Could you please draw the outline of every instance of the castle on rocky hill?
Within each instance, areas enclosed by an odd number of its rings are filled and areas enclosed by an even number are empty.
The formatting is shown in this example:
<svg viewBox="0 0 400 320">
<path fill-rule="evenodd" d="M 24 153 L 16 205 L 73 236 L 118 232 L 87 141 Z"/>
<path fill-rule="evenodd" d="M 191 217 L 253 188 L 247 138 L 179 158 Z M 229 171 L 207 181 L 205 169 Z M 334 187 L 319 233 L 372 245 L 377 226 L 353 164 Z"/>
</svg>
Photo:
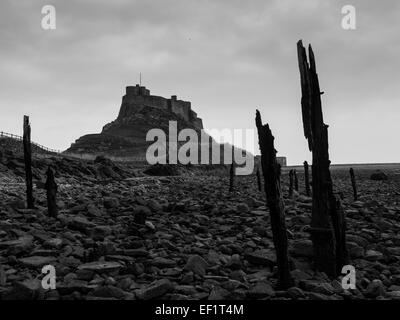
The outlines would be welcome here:
<svg viewBox="0 0 400 320">
<path fill-rule="evenodd" d="M 188 122 L 194 125 L 195 128 L 199 129 L 203 129 L 202 119 L 197 117 L 197 113 L 191 109 L 191 102 L 180 100 L 178 100 L 176 95 L 172 95 L 170 99 L 159 96 L 150 95 L 150 90 L 146 89 L 147 88 L 136 83 L 136 86 L 126 86 L 126 94 L 123 96 L 122 103 L 118 118 L 121 119 L 134 112 L 136 107 L 146 106 L 171 112 L 181 117 Z"/>
</svg>

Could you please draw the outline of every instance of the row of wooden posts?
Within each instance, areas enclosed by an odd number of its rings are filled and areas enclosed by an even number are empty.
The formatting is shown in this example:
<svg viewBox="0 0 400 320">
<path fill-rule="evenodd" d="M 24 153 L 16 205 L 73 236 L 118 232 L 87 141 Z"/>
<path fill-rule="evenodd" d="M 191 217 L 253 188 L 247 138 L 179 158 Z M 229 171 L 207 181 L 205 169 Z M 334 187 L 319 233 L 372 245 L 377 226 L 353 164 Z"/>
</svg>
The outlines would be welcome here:
<svg viewBox="0 0 400 320">
<path fill-rule="evenodd" d="M 33 181 L 32 166 L 31 133 L 31 128 L 28 116 L 24 116 L 23 123 L 23 143 L 24 157 L 26 180 L 26 189 L 27 209 L 35 209 L 35 201 L 33 193 Z M 58 210 L 56 202 L 57 186 L 54 176 L 54 172 L 50 166 L 49 166 L 46 173 L 46 179 L 45 186 L 47 197 L 48 215 L 52 217 L 57 217 Z"/>
<path fill-rule="evenodd" d="M 307 196 L 311 196 L 310 184 L 312 188 L 312 216 L 310 230 L 310 236 L 313 243 L 313 250 L 314 268 L 325 273 L 332 278 L 337 276 L 341 273 L 342 267 L 348 263 L 349 259 L 346 243 L 346 225 L 344 213 L 340 199 L 334 195 L 333 185 L 329 168 L 330 164 L 328 148 L 328 125 L 324 124 L 321 102 L 321 94 L 314 56 L 311 44 L 308 49 L 308 60 L 306 51 L 301 40 L 297 43 L 298 60 L 302 95 L 301 102 L 304 135 L 308 142 L 309 149 L 312 153 L 312 184 L 309 180 L 309 167 L 307 161 L 304 162 L 305 192 Z M 278 288 L 288 288 L 294 284 L 290 272 L 287 231 L 285 223 L 285 211 L 280 182 L 281 168 L 277 161 L 273 135 L 268 124 L 262 124 L 260 113 L 257 109 L 255 121 L 258 133 L 259 144 L 261 155 L 261 164 L 264 181 L 264 188 L 269 209 L 273 239 L 277 259 L 278 271 Z M 289 197 L 293 197 L 293 189 L 298 191 L 298 180 L 296 170 L 292 169 L 289 173 Z M 354 171 L 351 167 L 350 172 L 354 200 L 358 199 Z M 258 188 L 260 192 L 262 188 L 260 169 L 257 169 L 256 173 Z M 233 190 L 233 164 L 231 170 L 230 189 Z"/>
</svg>

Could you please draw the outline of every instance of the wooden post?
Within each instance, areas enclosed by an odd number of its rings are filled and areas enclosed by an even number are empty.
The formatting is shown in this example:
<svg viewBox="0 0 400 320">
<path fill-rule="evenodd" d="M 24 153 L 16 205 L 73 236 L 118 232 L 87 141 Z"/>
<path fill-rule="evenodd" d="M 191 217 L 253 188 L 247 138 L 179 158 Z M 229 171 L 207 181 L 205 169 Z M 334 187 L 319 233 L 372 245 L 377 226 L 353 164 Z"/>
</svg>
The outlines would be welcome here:
<svg viewBox="0 0 400 320">
<path fill-rule="evenodd" d="M 345 230 L 342 229 L 345 224 L 340 222 L 341 219 L 336 206 L 337 204 L 333 192 L 332 181 L 329 168 L 330 164 L 328 148 L 328 127 L 323 121 L 323 116 L 320 96 L 324 93 L 320 91 L 318 76 L 316 70 L 314 54 L 310 44 L 309 49 L 309 60 L 308 62 L 306 52 L 301 40 L 297 43 L 298 59 L 300 74 L 302 94 L 301 102 L 304 134 L 308 141 L 309 149 L 312 153 L 313 160 L 312 167 L 312 182 L 313 196 L 311 228 L 310 229 L 314 250 L 315 267 L 319 270 L 324 272 L 329 276 L 334 277 L 339 274 L 342 267 L 342 263 L 345 259 L 346 252 L 345 248 L 346 244 L 342 242 L 346 237 L 334 236 L 344 234 Z"/>
<path fill-rule="evenodd" d="M 355 176 L 353 168 L 350 168 L 349 172 L 350 174 L 351 182 L 353 190 L 353 195 L 354 201 L 357 201 L 358 197 L 357 193 L 357 189 L 356 185 Z"/>
<path fill-rule="evenodd" d="M 292 198 L 293 196 L 293 183 L 294 185 L 293 176 L 293 170 L 292 168 L 289 172 L 289 198 Z"/>
<path fill-rule="evenodd" d="M 235 169 L 234 164 L 234 146 L 232 146 L 232 162 L 230 168 L 230 181 L 229 192 L 233 192 L 234 182 Z"/>
<path fill-rule="evenodd" d="M 294 190 L 298 192 L 299 188 L 298 183 L 298 179 L 297 172 L 294 168 L 293 172 L 294 180 Z"/>
<path fill-rule="evenodd" d="M 27 209 L 34 209 L 33 185 L 32 176 L 32 169 L 31 165 L 32 165 L 31 142 L 31 129 L 28 116 L 24 116 L 23 125 L 23 138 L 24 160 L 25 166 L 26 182 Z"/>
<path fill-rule="evenodd" d="M 56 202 L 56 198 L 57 192 L 58 187 L 55 181 L 53 171 L 49 165 L 47 172 L 46 173 L 47 177 L 45 185 L 45 188 L 47 192 L 47 196 L 48 214 L 51 217 L 57 218 L 58 210 Z"/>
<path fill-rule="evenodd" d="M 310 190 L 309 175 L 309 166 L 307 161 L 304 161 L 303 166 L 304 164 L 304 175 L 305 183 L 306 195 L 309 197 L 311 194 Z"/>
<path fill-rule="evenodd" d="M 259 166 L 257 166 L 257 172 L 256 170 L 257 180 L 258 189 L 261 193 L 262 189 L 261 178 L 260 173 Z"/>
<path fill-rule="evenodd" d="M 256 114 L 256 124 L 258 132 L 259 145 L 261 153 L 261 163 L 264 179 L 264 188 L 266 193 L 267 203 L 270 213 L 272 233 L 273 233 L 273 240 L 277 258 L 278 272 L 278 287 L 283 289 L 291 287 L 293 284 L 293 280 L 290 273 L 289 262 L 289 258 L 287 250 L 288 244 L 287 233 L 285 221 L 285 212 L 284 205 L 281 193 L 280 178 L 280 167 L 277 162 L 276 157 L 276 151 L 274 147 L 274 138 L 268 124 L 262 125 L 261 115 L 257 109 Z"/>
</svg>

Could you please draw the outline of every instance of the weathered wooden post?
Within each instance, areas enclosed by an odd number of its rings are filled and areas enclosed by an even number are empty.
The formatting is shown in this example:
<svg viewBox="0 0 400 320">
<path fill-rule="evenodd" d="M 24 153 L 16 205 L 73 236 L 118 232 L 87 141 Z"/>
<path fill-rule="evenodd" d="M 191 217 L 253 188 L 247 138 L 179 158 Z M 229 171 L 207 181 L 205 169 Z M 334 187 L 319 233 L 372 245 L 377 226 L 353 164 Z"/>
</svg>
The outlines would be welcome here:
<svg viewBox="0 0 400 320">
<path fill-rule="evenodd" d="M 274 147 L 274 138 L 268 124 L 262 125 L 261 115 L 257 109 L 256 114 L 256 124 L 258 132 L 259 145 L 261 153 L 261 163 L 264 179 L 264 188 L 266 193 L 267 203 L 270 211 L 271 225 L 273 236 L 273 240 L 277 258 L 278 272 L 279 276 L 278 283 L 278 287 L 283 288 L 290 288 L 293 284 L 293 280 L 290 273 L 289 262 L 289 258 L 287 250 L 288 244 L 287 233 L 285 221 L 285 211 L 281 193 L 280 178 L 280 167 L 277 162 L 276 157 L 276 151 Z"/>
<path fill-rule="evenodd" d="M 56 198 L 58 187 L 55 181 L 54 177 L 54 173 L 50 166 L 49 166 L 46 173 L 47 177 L 46 179 L 45 188 L 47 192 L 47 196 L 48 214 L 50 217 L 57 218 L 58 210 L 56 200 Z"/>
<path fill-rule="evenodd" d="M 356 185 L 355 176 L 353 168 L 350 168 L 349 172 L 350 174 L 351 182 L 353 190 L 353 195 L 354 201 L 357 201 L 358 197 L 357 193 L 357 189 Z"/>
<path fill-rule="evenodd" d="M 299 188 L 298 183 L 298 179 L 297 172 L 294 168 L 293 172 L 294 180 L 294 190 L 298 192 Z"/>
<path fill-rule="evenodd" d="M 260 173 L 259 166 L 257 166 L 256 177 L 257 175 L 257 181 L 258 189 L 261 193 L 262 189 L 261 178 Z"/>
<path fill-rule="evenodd" d="M 310 190 L 309 175 L 309 166 L 307 161 L 304 161 L 303 166 L 304 164 L 304 175 L 305 183 L 306 195 L 309 197 L 311 194 Z"/>
<path fill-rule="evenodd" d="M 301 100 L 304 135 L 308 141 L 309 149 L 312 153 L 313 160 L 312 167 L 312 181 L 313 196 L 311 228 L 310 229 L 314 250 L 315 267 L 332 277 L 340 273 L 342 261 L 346 260 L 346 244 L 341 242 L 345 240 L 344 233 L 344 218 L 336 206 L 336 199 L 333 193 L 332 181 L 329 168 L 330 164 L 328 148 L 328 126 L 323 122 L 323 118 L 321 102 L 321 95 L 324 94 L 320 90 L 313 51 L 310 44 L 309 49 L 309 61 L 307 61 L 307 55 L 301 40 L 297 43 L 298 59 L 300 74 L 302 94 Z"/>
<path fill-rule="evenodd" d="M 230 167 L 230 183 L 229 192 L 233 192 L 234 176 L 234 164 L 232 163 Z"/>
<path fill-rule="evenodd" d="M 292 168 L 289 172 L 289 198 L 292 198 L 293 196 L 293 186 L 294 182 L 293 175 L 293 170 Z"/>
<path fill-rule="evenodd" d="M 25 165 L 26 185 L 27 207 L 29 209 L 34 209 L 33 185 L 32 176 L 32 164 L 31 141 L 31 129 L 28 116 L 24 115 L 23 122 L 23 138 L 24 160 Z"/>
<path fill-rule="evenodd" d="M 230 181 L 229 192 L 233 192 L 234 184 L 235 167 L 234 166 L 234 146 L 232 146 L 232 162 L 230 168 Z"/>
</svg>

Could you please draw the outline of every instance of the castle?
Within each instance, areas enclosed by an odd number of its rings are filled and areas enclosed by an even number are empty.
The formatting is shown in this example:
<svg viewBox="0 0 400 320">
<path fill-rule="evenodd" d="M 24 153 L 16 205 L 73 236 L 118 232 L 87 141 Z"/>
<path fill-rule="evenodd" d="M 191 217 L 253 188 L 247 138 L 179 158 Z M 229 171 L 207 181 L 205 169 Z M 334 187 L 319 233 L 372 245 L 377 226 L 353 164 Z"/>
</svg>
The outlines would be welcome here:
<svg viewBox="0 0 400 320">
<path fill-rule="evenodd" d="M 150 90 L 146 89 L 147 88 L 136 83 L 136 86 L 126 86 L 126 93 L 123 97 L 120 112 L 117 118 L 123 118 L 130 114 L 132 110 L 139 106 L 146 106 L 158 109 L 160 109 L 172 112 L 194 125 L 195 128 L 199 129 L 203 129 L 202 119 L 197 117 L 197 113 L 191 109 L 191 102 L 180 100 L 178 100 L 176 95 L 172 95 L 170 99 L 159 96 L 150 95 Z"/>
</svg>

